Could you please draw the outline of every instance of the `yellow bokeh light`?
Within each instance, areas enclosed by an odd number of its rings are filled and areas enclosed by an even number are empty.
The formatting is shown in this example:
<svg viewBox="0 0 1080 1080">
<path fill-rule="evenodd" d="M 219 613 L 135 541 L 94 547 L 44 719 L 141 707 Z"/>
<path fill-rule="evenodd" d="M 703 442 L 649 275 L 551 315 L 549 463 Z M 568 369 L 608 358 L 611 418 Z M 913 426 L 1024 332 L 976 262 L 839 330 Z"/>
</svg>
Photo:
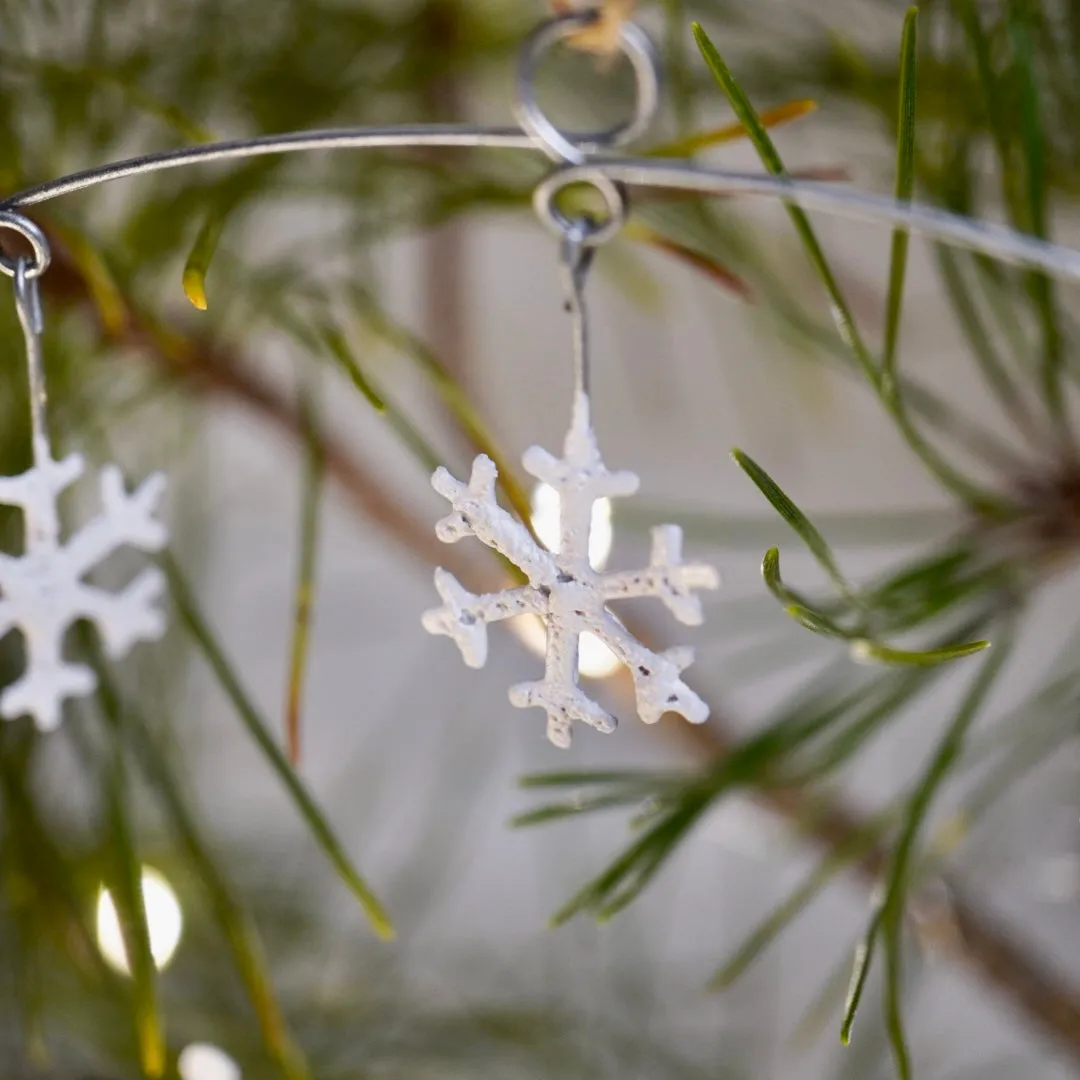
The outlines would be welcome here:
<svg viewBox="0 0 1080 1080">
<path fill-rule="evenodd" d="M 579 639 L 578 657 L 580 674 L 590 678 L 604 678 L 616 672 L 620 666 L 620 662 L 604 642 L 591 633 L 583 633 Z M 510 624 L 521 641 L 538 656 L 544 656 L 546 648 L 546 631 L 541 620 L 535 616 L 528 615 L 513 619 Z"/>
<path fill-rule="evenodd" d="M 183 924 L 182 912 L 174 891 L 162 875 L 150 867 L 143 867 L 141 879 L 142 893 L 152 956 L 156 967 L 160 970 L 164 969 L 173 957 L 180 940 Z M 103 887 L 99 892 L 96 916 L 96 925 L 98 945 L 105 960 L 116 970 L 123 974 L 131 974 L 115 903 L 109 890 Z"/>
</svg>

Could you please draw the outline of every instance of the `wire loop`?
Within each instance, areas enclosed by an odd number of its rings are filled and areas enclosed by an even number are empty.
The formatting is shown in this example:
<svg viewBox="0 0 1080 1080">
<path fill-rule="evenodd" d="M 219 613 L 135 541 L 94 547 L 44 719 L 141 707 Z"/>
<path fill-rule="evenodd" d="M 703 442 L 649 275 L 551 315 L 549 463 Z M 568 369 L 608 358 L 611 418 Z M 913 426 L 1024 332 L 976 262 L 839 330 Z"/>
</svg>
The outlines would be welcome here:
<svg viewBox="0 0 1080 1080">
<path fill-rule="evenodd" d="M 595 182 L 601 174 L 612 184 L 622 187 L 687 191 L 710 197 L 759 196 L 856 221 L 903 228 L 930 239 L 983 254 L 997 260 L 1055 275 L 1059 279 L 1080 282 L 1080 252 L 1007 227 L 969 218 L 915 202 L 902 202 L 839 185 L 721 169 L 680 160 L 608 157 L 591 159 L 584 165 L 567 164 L 543 181 L 533 198 L 541 219 L 562 236 L 567 226 L 550 203 L 552 193 L 574 182 Z M 377 128 L 347 128 L 277 134 L 166 150 L 104 164 L 54 179 L 0 198 L 0 228 L 11 228 L 32 240 L 36 257 L 28 276 L 39 276 L 48 264 L 48 249 L 43 237 L 34 245 L 32 223 L 12 211 L 123 179 L 148 175 L 165 170 L 273 155 L 336 150 L 367 150 L 399 147 L 488 148 L 536 153 L 551 151 L 531 130 L 454 125 Z M 0 258 L 0 272 L 13 276 L 14 262 Z M 608 200 L 609 206 L 623 206 L 625 193 Z M 633 34 L 632 23 L 623 23 L 623 32 Z"/>
<path fill-rule="evenodd" d="M 534 210 L 542 223 L 558 236 L 565 238 L 573 237 L 581 247 L 594 248 L 612 239 L 623 227 L 629 212 L 629 197 L 625 186 L 611 179 L 598 169 L 576 167 L 572 176 L 563 170 L 555 171 L 536 188 L 533 198 Z M 582 185 L 591 186 L 603 199 L 606 212 L 604 217 L 582 216 L 569 217 L 558 205 L 558 198 L 567 187 Z"/>
<path fill-rule="evenodd" d="M 553 45 L 580 30 L 594 25 L 601 13 L 594 11 L 572 13 L 554 18 L 540 25 L 526 40 L 521 52 L 517 76 L 517 118 L 539 148 L 553 160 L 560 163 L 583 164 L 588 154 L 610 150 L 630 143 L 646 132 L 657 111 L 660 95 L 660 61 L 651 39 L 641 28 L 627 20 L 619 28 L 619 48 L 633 66 L 636 80 L 636 95 L 633 114 L 629 120 L 604 131 L 592 133 L 571 133 L 560 130 L 545 114 L 537 101 L 535 79 L 539 61 Z"/>
<path fill-rule="evenodd" d="M 33 252 L 33 261 L 28 260 L 25 256 L 11 257 L 0 252 L 0 273 L 18 280 L 20 269 L 26 280 L 32 280 L 42 275 L 49 266 L 51 259 L 51 252 L 49 244 L 42 230 L 32 221 L 20 214 L 6 210 L 0 210 L 0 228 L 17 233 L 29 243 Z"/>
</svg>

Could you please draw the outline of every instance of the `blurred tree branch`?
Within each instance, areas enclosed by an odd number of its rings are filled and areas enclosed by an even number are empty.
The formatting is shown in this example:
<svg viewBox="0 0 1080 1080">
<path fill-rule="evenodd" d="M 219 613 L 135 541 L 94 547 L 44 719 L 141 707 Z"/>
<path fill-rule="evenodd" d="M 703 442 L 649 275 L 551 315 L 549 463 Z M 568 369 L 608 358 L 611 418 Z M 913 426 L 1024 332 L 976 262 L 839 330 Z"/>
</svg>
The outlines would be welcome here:
<svg viewBox="0 0 1080 1080">
<path fill-rule="evenodd" d="M 110 244 L 100 251 L 78 210 L 48 209 L 57 262 L 45 280 L 50 309 L 76 316 L 50 337 L 56 426 L 93 425 L 100 398 L 82 382 L 93 361 L 135 354 L 157 375 L 194 395 L 249 410 L 301 452 L 312 450 L 313 428 L 304 401 L 265 376 L 229 343 L 228 319 L 236 310 L 294 338 L 312 360 L 335 362 L 427 470 L 438 457 L 423 428 L 384 400 L 322 292 L 303 272 L 355 253 L 405 229 L 446 226 L 425 242 L 425 343 L 381 320 L 378 304 L 355 304 L 356 323 L 416 363 L 464 443 L 499 458 L 469 387 L 460 220 L 472 211 L 524 209 L 537 172 L 519 161 L 468 153 L 449 166 L 438 154 L 387 153 L 353 161 L 253 162 L 225 173 L 148 177 L 136 198 L 103 215 Z M 836 572 L 841 594 L 818 602 L 784 585 L 775 548 L 766 559 L 766 580 L 775 595 L 817 628 L 850 643 L 852 611 L 881 635 L 933 631 L 938 654 L 954 649 L 958 620 L 973 633 L 1003 610 L 1015 611 L 1080 550 L 1080 478 L 1068 406 L 1080 381 L 1074 321 L 1049 282 L 958 253 L 937 252 L 939 276 L 976 368 L 1021 446 L 1003 441 L 896 369 L 907 234 L 895 233 L 883 355 L 858 327 L 876 291 L 832 272 L 807 220 L 795 222 L 840 325 L 839 337 L 803 305 L 798 280 L 763 252 L 760 236 L 723 205 L 658 192 L 639 198 L 625 238 L 671 254 L 738 296 L 752 296 L 801 348 L 863 372 L 921 457 L 964 496 L 958 472 L 972 465 L 1003 515 L 992 522 L 981 498 L 971 499 L 962 530 L 883 578 L 857 588 Z M 449 0 L 387 6 L 286 0 L 230 5 L 194 0 L 185 6 L 91 3 L 67 11 L 51 3 L 0 6 L 0 181 L 6 189 L 169 135 L 193 142 L 208 137 L 203 121 L 243 131 L 456 118 L 468 105 L 472 76 L 508 59 L 535 12 Z M 756 91 L 788 96 L 802 85 L 833 107 L 847 100 L 893 130 L 900 98 L 898 197 L 921 197 L 964 215 L 1003 215 L 1017 229 L 1048 236 L 1053 197 L 1073 201 L 1080 188 L 1080 143 L 1066 122 L 1080 104 L 1080 21 L 1072 3 L 925 1 L 919 49 L 909 12 L 899 81 L 895 58 L 854 45 L 839 26 L 818 35 L 796 19 L 763 21 L 757 6 L 717 0 L 666 0 L 666 53 L 672 63 L 678 155 L 691 156 L 748 133 L 772 172 L 785 171 L 764 122 L 806 113 L 806 101 L 757 114 L 722 58 L 705 50 L 740 122 L 696 132 L 696 107 L 716 93 L 686 55 L 690 19 L 723 17 L 724 43 L 745 36 L 753 62 L 740 58 Z M 749 792 L 825 855 L 815 873 L 825 880 L 845 866 L 875 892 L 894 870 L 890 832 L 840 799 L 820 795 L 832 775 L 930 684 L 921 674 L 862 681 L 848 670 L 836 701 L 807 702 L 798 694 L 746 739 L 718 706 L 709 727 L 660 726 L 695 766 L 667 792 L 631 785 L 606 805 L 646 804 L 638 818 L 647 844 L 624 893 L 610 868 L 601 875 L 616 903 L 632 900 L 708 808 L 735 788 Z M 920 865 L 907 904 L 908 925 L 927 948 L 945 952 L 1080 1063 L 1080 991 L 930 858 Z M 444 545 L 344 438 L 319 430 L 319 458 L 354 510 L 420 565 L 447 565 L 467 583 L 494 590 L 506 585 L 506 568 Z M 5 819 L 5 851 L 49 846 L 47 864 L 6 867 L 14 921 L 40 934 L 22 870 L 57 885 L 66 929 L 96 958 L 62 842 L 55 849 L 26 771 L 34 749 L 16 732 L 3 732 L 5 797 L 20 812 Z M 253 210 L 277 199 L 317 203 L 332 219 L 326 235 L 291 241 L 281 260 L 232 258 L 231 238 L 243 249 Z M 189 297 L 206 304 L 206 273 L 216 259 L 209 331 L 165 314 L 173 267 L 186 256 Z M 24 463 L 24 387 L 10 364 L 1 405 L 9 467 Z M 605 60 L 633 3 L 612 0 L 575 43 Z M 1030 700 L 1054 708 L 1060 729 L 1080 706 L 1080 675 L 1069 664 Z M 40 1025 L 35 940 L 19 954 L 30 1043 Z M 595 89 L 579 57 L 566 70 L 564 97 L 586 113 Z M 499 460 L 503 493 L 520 516 L 528 515 L 528 493 Z M 988 803 L 1018 767 L 1009 756 L 983 782 Z M 283 296 L 319 307 L 313 326 L 296 319 Z M 626 675 L 611 683 L 626 712 L 634 709 Z M 1030 734 L 1026 709 L 1018 709 L 1012 731 L 1020 743 Z M 646 620 L 626 620 L 644 642 L 659 640 Z M 910 855 L 921 818 L 912 816 L 902 833 Z M 792 729 L 822 737 L 808 748 L 789 736 Z M 935 760 L 951 765 L 959 750 L 947 742 Z M 893 649 L 889 662 L 932 654 Z M 1046 747 L 1063 745 L 1070 732 L 1051 731 Z M 919 124 L 914 109 L 916 50 L 919 74 Z M 98 320 L 88 341 L 86 312 Z"/>
<path fill-rule="evenodd" d="M 948 943 L 947 953 L 1023 1015 L 1030 1026 L 1047 1036 L 1080 1064 L 1080 988 L 1075 988 L 968 897 L 960 884 L 949 882 L 945 909 L 935 906 L 932 926 L 923 928 L 927 938 Z M 255 374 L 239 357 L 207 338 L 193 339 L 177 326 L 149 323 L 128 302 L 122 325 L 98 324 L 105 345 L 135 351 L 159 372 L 195 393 L 215 396 L 254 413 L 302 452 L 308 439 L 302 405 Z M 510 580 L 491 559 L 469 559 L 458 546 L 446 548 L 424 521 L 409 512 L 346 445 L 324 428 L 321 441 L 326 472 L 367 523 L 377 526 L 393 544 L 422 566 L 444 565 L 481 592 L 505 588 Z M 767 787 L 753 794 L 756 800 L 789 823 L 793 830 L 827 852 L 845 849 L 867 826 L 861 816 L 835 799 L 824 806 L 820 795 L 801 787 Z M 663 721 L 658 731 L 698 761 L 713 763 L 728 754 L 736 742 L 721 703 L 710 702 L 711 720 L 701 727 Z M 54 267 L 46 279 L 48 299 L 96 311 L 83 278 L 58 241 Z M 879 883 L 889 855 L 875 844 L 853 864 L 859 878 L 871 890 Z M 633 685 L 625 670 L 610 680 L 626 712 L 634 709 Z M 632 632 L 652 648 L 659 647 L 658 637 L 641 619 L 625 619 Z"/>
</svg>

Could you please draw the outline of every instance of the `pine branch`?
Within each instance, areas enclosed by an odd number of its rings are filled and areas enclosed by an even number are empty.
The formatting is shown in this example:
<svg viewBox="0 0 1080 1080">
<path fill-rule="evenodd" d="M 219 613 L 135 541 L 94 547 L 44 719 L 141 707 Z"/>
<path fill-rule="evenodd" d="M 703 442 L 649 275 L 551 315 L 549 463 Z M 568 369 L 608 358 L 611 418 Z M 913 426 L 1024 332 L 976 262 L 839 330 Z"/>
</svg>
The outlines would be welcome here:
<svg viewBox="0 0 1080 1080">
<path fill-rule="evenodd" d="M 949 910 L 938 913 L 934 938 L 952 941 L 950 953 L 958 963 L 993 988 L 1038 1030 L 1080 1063 L 1080 990 L 1015 939 L 1014 933 L 979 909 L 958 885 L 948 885 Z M 261 379 L 228 350 L 208 340 L 193 341 L 174 328 L 153 327 L 130 308 L 124 324 L 100 327 L 104 344 L 136 351 L 162 374 L 186 384 L 196 393 L 223 398 L 263 419 L 302 454 L 309 440 L 301 406 Z M 440 545 L 428 524 L 407 511 L 340 439 L 324 430 L 323 450 L 326 473 L 367 523 L 378 526 L 394 546 L 425 566 L 444 565 L 484 592 L 507 587 L 508 578 L 491 559 L 480 562 L 464 558 L 460 549 Z M 863 817 L 836 799 L 824 809 L 819 797 L 802 787 L 760 789 L 754 798 L 826 852 L 849 850 L 867 830 Z M 690 757 L 712 763 L 728 754 L 735 744 L 734 725 L 724 720 L 725 710 L 711 702 L 712 721 L 702 726 L 661 722 L 657 730 L 683 746 Z M 80 274 L 66 259 L 61 246 L 46 282 L 65 302 L 86 305 L 88 296 Z M 874 844 L 853 864 L 859 878 L 869 888 L 877 885 L 887 864 L 887 852 Z M 634 708 L 632 680 L 622 671 L 610 681 L 628 711 Z M 640 619 L 626 619 L 628 629 L 648 647 L 657 647 L 659 637 Z"/>
</svg>

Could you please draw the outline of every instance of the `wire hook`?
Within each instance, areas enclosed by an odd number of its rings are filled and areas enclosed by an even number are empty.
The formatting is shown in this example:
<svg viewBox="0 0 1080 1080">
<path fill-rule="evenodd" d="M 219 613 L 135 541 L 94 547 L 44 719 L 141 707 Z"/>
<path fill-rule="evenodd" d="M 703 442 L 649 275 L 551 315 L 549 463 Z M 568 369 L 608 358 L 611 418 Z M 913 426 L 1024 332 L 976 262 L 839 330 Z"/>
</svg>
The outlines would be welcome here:
<svg viewBox="0 0 1080 1080">
<path fill-rule="evenodd" d="M 44 330 L 44 322 L 40 291 L 37 276 L 32 276 L 36 265 L 25 257 L 19 257 L 14 264 L 13 277 L 13 288 L 16 311 L 23 331 L 25 343 L 31 418 L 32 445 L 35 464 L 39 465 L 51 459 L 47 428 L 46 413 L 47 397 L 41 336 Z"/>
<path fill-rule="evenodd" d="M 581 218 L 569 223 L 568 227 L 563 231 L 560 249 L 560 261 L 565 291 L 564 309 L 572 318 L 575 389 L 575 400 L 588 396 L 590 387 L 588 324 L 585 297 L 585 283 L 597 249 L 589 243 L 590 225 L 588 219 Z"/>
<path fill-rule="evenodd" d="M 30 403 L 33 452 L 36 465 L 51 459 L 46 424 L 46 391 L 41 336 L 44 330 L 44 319 L 38 280 L 51 263 L 51 251 L 48 241 L 40 227 L 22 215 L 12 211 L 0 210 L 0 228 L 17 233 L 31 246 L 32 256 L 22 255 L 11 257 L 0 253 L 0 272 L 12 278 L 15 308 L 24 335 Z"/>
</svg>

